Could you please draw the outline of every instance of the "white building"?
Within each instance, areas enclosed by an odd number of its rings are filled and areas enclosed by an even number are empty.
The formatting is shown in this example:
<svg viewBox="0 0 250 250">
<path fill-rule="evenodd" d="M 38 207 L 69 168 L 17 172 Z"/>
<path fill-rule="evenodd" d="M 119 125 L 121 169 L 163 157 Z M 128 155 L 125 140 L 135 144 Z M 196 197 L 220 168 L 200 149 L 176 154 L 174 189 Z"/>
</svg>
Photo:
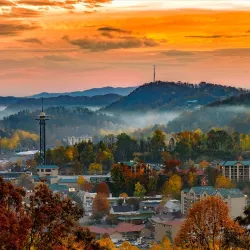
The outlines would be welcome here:
<svg viewBox="0 0 250 250">
<path fill-rule="evenodd" d="M 67 144 L 70 146 L 74 146 L 76 144 L 83 142 L 90 142 L 88 141 L 92 142 L 93 138 L 89 136 L 82 136 L 78 137 L 72 136 L 73 137 L 68 137 L 67 140 Z"/>
<path fill-rule="evenodd" d="M 220 188 L 216 189 L 211 186 L 201 186 L 199 187 L 193 187 L 189 189 L 182 190 L 181 195 L 181 210 L 182 214 L 187 215 L 188 211 L 192 205 L 196 202 L 200 201 L 201 199 L 206 198 L 209 196 L 216 196 L 222 198 L 224 202 L 228 205 L 231 218 L 235 218 L 242 215 L 245 207 L 247 204 L 247 200 L 245 195 L 238 189 L 228 189 Z"/>
</svg>

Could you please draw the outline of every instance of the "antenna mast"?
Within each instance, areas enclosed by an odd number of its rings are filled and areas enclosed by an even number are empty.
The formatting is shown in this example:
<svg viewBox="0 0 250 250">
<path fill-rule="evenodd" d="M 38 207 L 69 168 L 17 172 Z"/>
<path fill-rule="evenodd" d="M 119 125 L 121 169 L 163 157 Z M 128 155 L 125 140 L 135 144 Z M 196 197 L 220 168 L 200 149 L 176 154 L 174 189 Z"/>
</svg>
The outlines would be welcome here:
<svg viewBox="0 0 250 250">
<path fill-rule="evenodd" d="M 155 76 L 156 78 L 156 66 L 154 64 L 154 83 L 156 81 Z"/>
</svg>

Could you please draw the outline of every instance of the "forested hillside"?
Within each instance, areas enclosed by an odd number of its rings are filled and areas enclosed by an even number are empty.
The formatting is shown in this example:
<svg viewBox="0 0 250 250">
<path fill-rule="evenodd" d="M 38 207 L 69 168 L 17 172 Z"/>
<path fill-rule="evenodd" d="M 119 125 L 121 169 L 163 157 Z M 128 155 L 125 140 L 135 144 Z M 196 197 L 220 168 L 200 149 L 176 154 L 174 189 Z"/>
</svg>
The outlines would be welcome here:
<svg viewBox="0 0 250 250">
<path fill-rule="evenodd" d="M 250 133 L 250 99 L 250 95 L 249 93 L 243 94 L 237 97 L 231 97 L 227 99 L 222 101 L 218 101 L 208 105 L 200 110 L 191 112 L 185 112 L 177 118 L 167 124 L 167 129 L 169 131 L 175 132 L 182 131 L 185 129 L 190 130 L 194 130 L 198 128 L 202 129 L 203 131 L 207 131 L 214 127 L 229 128 L 237 132 L 246 133 Z"/>
<path fill-rule="evenodd" d="M 246 90 L 225 86 L 212 84 L 203 82 L 199 84 L 193 84 L 178 82 L 157 82 L 143 85 L 135 90 L 127 96 L 122 98 L 103 109 L 103 111 L 110 112 L 119 112 L 123 111 L 127 112 L 150 111 L 150 110 L 165 111 L 173 110 L 190 109 L 200 105 L 206 105 L 215 101 L 227 98 L 232 96 L 236 96 L 247 92 Z"/>
<path fill-rule="evenodd" d="M 108 94 L 106 95 L 100 95 L 91 97 L 85 96 L 76 97 L 68 96 L 67 95 L 63 96 L 47 98 L 45 99 L 44 104 L 45 107 L 58 106 L 79 106 L 100 107 L 105 106 L 114 102 L 118 100 L 122 97 L 121 96 L 114 94 Z M 41 99 L 29 98 L 24 98 L 12 104 L 8 105 L 6 111 L 14 110 L 15 111 L 19 111 L 27 109 L 32 110 L 41 109 Z"/>
<path fill-rule="evenodd" d="M 97 113 L 81 107 L 70 108 L 60 107 L 52 107 L 45 110 L 47 115 L 49 115 L 50 119 L 47 123 L 47 137 L 49 142 L 54 145 L 56 140 L 65 137 L 75 135 L 82 136 L 80 135 L 90 134 L 88 135 L 98 134 L 100 129 L 119 129 L 122 123 L 116 118 Z M 37 111 L 32 112 L 26 110 L 10 116 L 0 121 L 0 129 L 5 129 L 5 131 L 11 131 L 22 130 L 27 131 L 33 133 L 39 134 L 39 123 L 35 120 L 39 112 Z"/>
</svg>

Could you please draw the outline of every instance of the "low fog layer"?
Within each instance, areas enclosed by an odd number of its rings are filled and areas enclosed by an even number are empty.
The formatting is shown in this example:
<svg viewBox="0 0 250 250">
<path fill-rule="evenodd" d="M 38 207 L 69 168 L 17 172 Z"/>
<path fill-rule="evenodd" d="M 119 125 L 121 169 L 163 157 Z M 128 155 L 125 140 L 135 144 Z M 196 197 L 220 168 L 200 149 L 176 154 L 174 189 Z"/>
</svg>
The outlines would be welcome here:
<svg viewBox="0 0 250 250">
<path fill-rule="evenodd" d="M 175 119 L 169 122 L 167 126 L 168 132 L 177 132 L 185 130 L 194 130 L 199 128 L 203 131 L 209 131 L 212 127 L 225 128 L 225 129 L 230 128 L 234 131 L 238 132 L 249 133 L 250 131 L 249 123 L 250 115 L 250 110 L 248 106 L 236 106 L 222 105 L 217 107 L 205 107 L 200 110 L 191 112 L 185 112 Z"/>
<path fill-rule="evenodd" d="M 124 121 L 125 124 L 136 129 L 140 128 L 144 128 L 157 124 L 161 124 L 165 125 L 169 122 L 173 120 L 178 117 L 182 113 L 180 112 L 148 112 L 148 113 L 126 114 L 121 116 L 120 118 Z"/>
</svg>

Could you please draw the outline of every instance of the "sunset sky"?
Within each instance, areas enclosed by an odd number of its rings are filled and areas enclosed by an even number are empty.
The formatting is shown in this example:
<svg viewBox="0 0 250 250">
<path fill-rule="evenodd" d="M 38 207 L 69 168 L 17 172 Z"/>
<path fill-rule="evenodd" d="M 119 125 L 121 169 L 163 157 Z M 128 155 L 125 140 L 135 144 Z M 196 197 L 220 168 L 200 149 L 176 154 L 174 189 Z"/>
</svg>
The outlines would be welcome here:
<svg viewBox="0 0 250 250">
<path fill-rule="evenodd" d="M 1 95 L 8 95 L 25 96 L 45 91 L 52 92 L 76 91 L 94 87 L 111 86 L 136 86 L 153 80 L 153 65 L 156 64 L 157 70 L 156 76 L 157 80 L 172 81 L 185 81 L 197 83 L 203 81 L 227 85 L 250 88 L 250 0 L 107 0 L 18 0 L 14 1 L 0 0 L 0 79 Z"/>
</svg>

